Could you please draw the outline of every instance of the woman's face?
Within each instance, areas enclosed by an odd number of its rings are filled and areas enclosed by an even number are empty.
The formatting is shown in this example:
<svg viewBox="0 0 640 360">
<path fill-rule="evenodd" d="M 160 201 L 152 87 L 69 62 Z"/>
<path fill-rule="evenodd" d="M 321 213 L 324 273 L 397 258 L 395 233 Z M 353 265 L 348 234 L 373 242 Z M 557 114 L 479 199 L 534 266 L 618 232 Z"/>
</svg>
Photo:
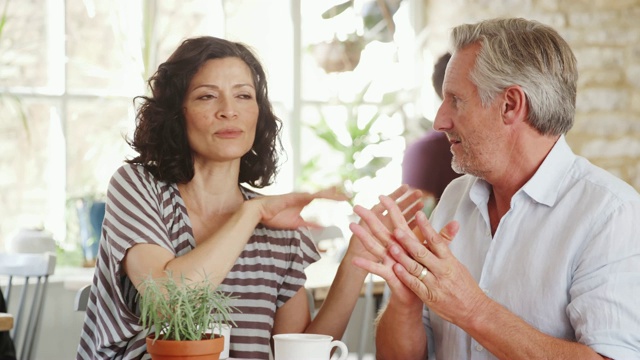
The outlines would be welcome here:
<svg viewBox="0 0 640 360">
<path fill-rule="evenodd" d="M 254 142 L 259 111 L 256 96 L 255 86 L 250 68 L 240 59 L 235 57 L 215 59 L 206 61 L 192 79 L 187 91 L 183 104 L 183 111 L 186 121 L 187 136 L 194 158 L 195 162 L 226 162 L 239 159 L 250 150 Z"/>
</svg>

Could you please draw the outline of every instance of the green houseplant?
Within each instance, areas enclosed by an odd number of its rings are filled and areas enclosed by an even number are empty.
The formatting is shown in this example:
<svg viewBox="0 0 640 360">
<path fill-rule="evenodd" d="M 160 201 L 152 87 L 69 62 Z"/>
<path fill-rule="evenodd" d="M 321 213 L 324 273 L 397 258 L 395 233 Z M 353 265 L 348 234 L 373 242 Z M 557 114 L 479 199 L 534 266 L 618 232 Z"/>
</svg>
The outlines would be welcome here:
<svg viewBox="0 0 640 360">
<path fill-rule="evenodd" d="M 357 189 L 356 183 L 365 178 L 374 178 L 379 170 L 383 169 L 391 162 L 392 158 L 383 154 L 373 154 L 371 150 L 392 139 L 375 126 L 382 117 L 401 111 L 400 95 L 399 91 L 386 93 L 379 103 L 369 105 L 365 104 L 364 97 L 372 83 L 368 83 L 355 97 L 354 102 L 342 104 L 346 110 L 343 121 L 332 125 L 330 119 L 322 113 L 322 109 L 318 108 L 319 118 L 316 123 L 306 122 L 302 124 L 308 128 L 328 147 L 328 151 L 339 155 L 341 159 L 339 163 L 334 163 L 328 167 L 324 159 L 326 152 L 315 155 L 305 163 L 302 169 L 300 179 L 305 185 L 320 189 L 328 184 L 316 182 L 329 180 L 341 184 L 346 192 L 355 196 Z M 375 109 L 371 114 L 361 111 L 368 106 Z M 354 197 L 349 202 L 353 205 Z"/>
<path fill-rule="evenodd" d="M 207 277 L 199 281 L 191 281 L 183 276 L 175 277 L 168 272 L 166 277 L 160 278 L 149 277 L 143 280 L 139 297 L 141 313 L 140 317 L 142 325 L 149 332 L 146 340 L 148 352 L 154 360 L 173 359 L 178 355 L 182 359 L 187 359 L 191 356 L 200 359 L 219 359 L 220 354 L 223 350 L 224 340 L 221 335 L 211 335 L 211 329 L 219 329 L 223 326 L 233 322 L 230 317 L 230 313 L 238 310 L 230 304 L 234 297 L 213 287 Z"/>
</svg>

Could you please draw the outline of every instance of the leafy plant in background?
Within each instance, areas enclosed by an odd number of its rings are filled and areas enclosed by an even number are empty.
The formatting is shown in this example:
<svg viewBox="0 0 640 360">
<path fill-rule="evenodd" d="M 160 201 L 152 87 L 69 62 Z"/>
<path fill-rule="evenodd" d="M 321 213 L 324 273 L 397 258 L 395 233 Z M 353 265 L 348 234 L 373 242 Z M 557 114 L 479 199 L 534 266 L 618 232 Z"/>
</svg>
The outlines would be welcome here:
<svg viewBox="0 0 640 360">
<path fill-rule="evenodd" d="M 359 115 L 360 111 L 365 104 L 364 97 L 371 85 L 369 82 L 351 103 L 344 104 L 347 114 L 344 122 L 340 123 L 343 129 L 336 129 L 319 108 L 320 117 L 318 123 L 305 123 L 305 125 L 334 152 L 341 155 L 342 159 L 341 163 L 327 166 L 327 158 L 322 154 L 316 155 L 303 165 L 301 173 L 301 182 L 319 188 L 328 184 L 319 183 L 317 179 L 324 180 L 330 179 L 339 181 L 347 192 L 355 194 L 356 182 L 362 179 L 375 177 L 377 172 L 388 165 L 392 159 L 387 156 L 375 156 L 371 154 L 372 148 L 380 145 L 390 139 L 384 134 L 374 128 L 382 115 L 391 114 L 401 109 L 397 102 L 398 92 L 393 92 L 385 94 L 381 102 L 373 105 L 377 110 L 368 118 L 362 119 Z M 341 138 L 339 133 L 348 134 L 348 139 Z"/>
</svg>

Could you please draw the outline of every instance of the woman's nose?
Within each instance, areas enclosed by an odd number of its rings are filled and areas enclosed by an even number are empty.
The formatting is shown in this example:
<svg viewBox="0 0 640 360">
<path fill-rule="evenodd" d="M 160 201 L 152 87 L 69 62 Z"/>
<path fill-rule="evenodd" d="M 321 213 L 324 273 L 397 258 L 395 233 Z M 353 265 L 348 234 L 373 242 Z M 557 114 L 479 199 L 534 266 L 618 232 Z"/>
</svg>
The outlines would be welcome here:
<svg viewBox="0 0 640 360">
<path fill-rule="evenodd" d="M 237 117 L 237 112 L 234 106 L 233 102 L 225 98 L 224 98 L 220 100 L 220 106 L 217 112 L 217 116 L 224 119 L 232 119 L 236 117 Z"/>
</svg>

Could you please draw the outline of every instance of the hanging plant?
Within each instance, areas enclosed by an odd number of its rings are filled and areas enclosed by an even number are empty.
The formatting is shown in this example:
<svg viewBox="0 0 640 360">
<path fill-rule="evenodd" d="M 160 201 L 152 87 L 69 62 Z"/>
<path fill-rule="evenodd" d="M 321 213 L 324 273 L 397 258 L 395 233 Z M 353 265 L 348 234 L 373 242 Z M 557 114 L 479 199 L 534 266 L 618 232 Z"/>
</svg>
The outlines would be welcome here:
<svg viewBox="0 0 640 360">
<path fill-rule="evenodd" d="M 358 65 L 364 45 L 364 39 L 354 34 L 346 40 L 342 41 L 335 38 L 328 42 L 319 43 L 314 45 L 312 50 L 314 58 L 320 67 L 327 73 L 352 71 Z"/>
<path fill-rule="evenodd" d="M 336 35 L 331 41 L 318 43 L 311 46 L 314 59 L 323 70 L 328 73 L 353 71 L 360 61 L 361 52 L 370 41 L 392 42 L 395 31 L 393 16 L 398 9 L 402 0 L 369 0 L 363 4 L 360 16 L 365 31 L 362 35 L 355 32 L 351 34 L 344 40 L 339 40 Z M 348 9 L 354 7 L 354 1 L 350 0 L 331 7 L 322 14 L 322 19 L 331 19 L 343 13 Z"/>
</svg>

